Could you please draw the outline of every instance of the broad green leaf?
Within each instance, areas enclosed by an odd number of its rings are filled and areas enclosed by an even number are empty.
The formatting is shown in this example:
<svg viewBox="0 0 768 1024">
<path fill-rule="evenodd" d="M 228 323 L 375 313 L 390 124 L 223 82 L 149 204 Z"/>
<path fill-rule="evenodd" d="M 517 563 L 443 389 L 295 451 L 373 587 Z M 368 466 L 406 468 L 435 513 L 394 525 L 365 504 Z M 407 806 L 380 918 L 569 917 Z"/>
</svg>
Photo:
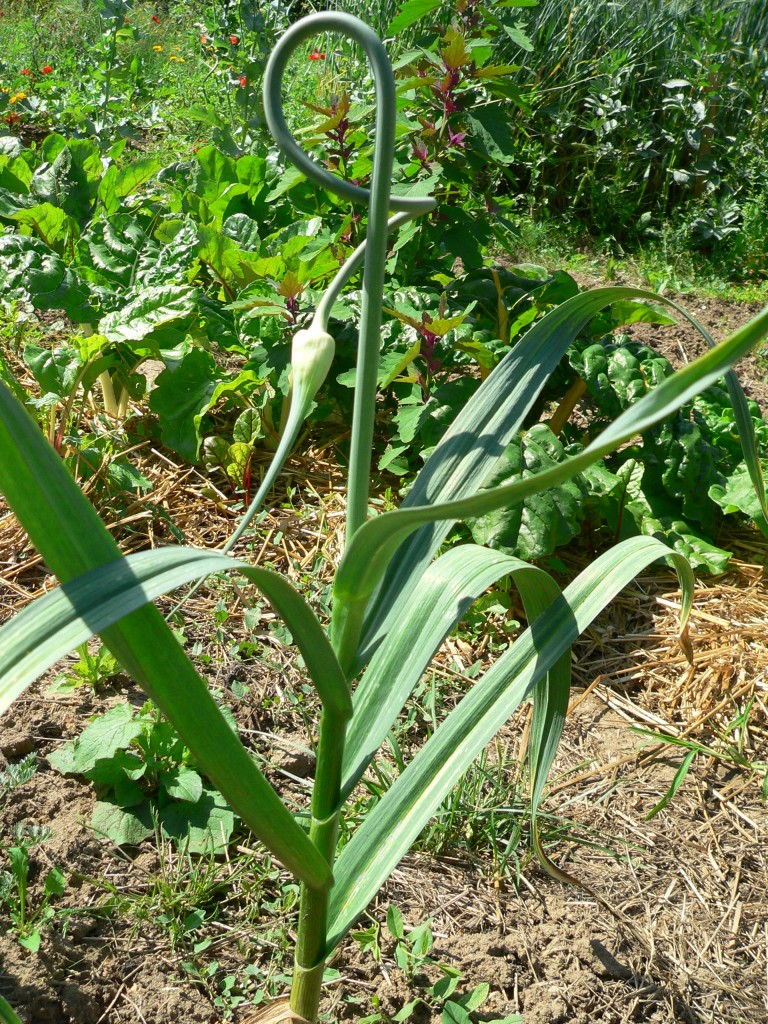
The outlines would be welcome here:
<svg viewBox="0 0 768 1024">
<path fill-rule="evenodd" d="M 243 370 L 234 378 L 222 380 L 212 355 L 195 347 L 172 369 L 166 369 L 157 377 L 150 401 L 150 407 L 159 417 L 164 443 L 191 462 L 197 461 L 202 440 L 201 424 L 204 416 L 220 399 L 230 395 L 239 397 L 243 401 L 263 384 L 263 378 L 250 370 Z"/>
<path fill-rule="evenodd" d="M 179 847 L 193 854 L 220 854 L 226 850 L 235 825 L 234 815 L 218 793 L 207 790 L 194 802 L 175 800 L 167 804 L 161 809 L 159 817 L 163 832 L 177 843 Z"/>
<path fill-rule="evenodd" d="M 64 210 L 46 202 L 35 206 L 29 209 L 19 211 L 13 218 L 16 223 L 32 229 L 46 244 L 54 248 L 61 237 L 67 234 L 68 226 L 68 217 Z"/>
<path fill-rule="evenodd" d="M 193 803 L 197 802 L 201 797 L 203 792 L 203 784 L 200 775 L 191 768 L 184 766 L 177 766 L 160 774 L 160 781 L 167 794 L 177 800 L 186 801 Z"/>
<path fill-rule="evenodd" d="M 35 928 L 27 934 L 18 936 L 18 941 L 20 945 L 32 953 L 38 953 L 41 943 L 41 936 L 39 930 Z"/>
<path fill-rule="evenodd" d="M 120 749 L 127 747 L 131 740 L 142 734 L 142 722 L 133 718 L 133 710 L 130 704 L 123 704 L 113 707 L 89 724 L 75 740 L 63 746 L 49 756 L 48 761 L 63 774 L 85 774 L 95 767 L 97 761 L 103 759 L 108 760 Z"/>
<path fill-rule="evenodd" d="M 442 1013 L 442 1024 L 473 1024 L 472 1019 L 467 1010 L 457 1003 L 452 1001 L 447 1001 L 444 1006 Z"/>
<path fill-rule="evenodd" d="M 534 48 L 533 44 L 527 34 L 523 31 L 521 27 L 517 25 L 512 25 L 504 24 L 504 30 L 512 41 L 514 43 L 522 49 L 528 52 L 532 52 Z"/>
<path fill-rule="evenodd" d="M 159 327 L 188 319 L 196 311 L 198 302 L 198 290 L 194 287 L 182 285 L 167 285 L 144 288 L 139 295 L 122 308 L 104 317 L 99 324 L 99 333 L 103 334 L 112 342 L 127 341 L 131 342 L 143 340 Z"/>
<path fill-rule="evenodd" d="M 586 484 L 577 476 L 560 485 L 508 508 L 503 508 L 468 523 L 473 539 L 477 543 L 513 553 L 526 560 L 541 558 L 566 543 L 579 533 L 585 510 Z M 497 486 L 519 476 L 526 478 L 553 466 L 562 461 L 565 456 L 562 444 L 545 424 L 538 424 L 508 447 L 486 487 Z"/>
<path fill-rule="evenodd" d="M 711 485 L 708 492 L 710 498 L 718 504 L 725 514 L 737 512 L 742 512 L 761 525 L 765 531 L 766 523 L 761 504 L 756 494 L 754 485 L 746 465 L 740 465 L 728 478 L 724 483 L 716 483 Z"/>
<path fill-rule="evenodd" d="M 110 839 L 117 845 L 139 845 L 154 832 L 154 826 L 150 806 L 148 802 L 132 808 L 126 808 L 111 800 L 105 799 L 96 803 L 91 820 L 92 827 Z"/>
<path fill-rule="evenodd" d="M 81 365 L 81 360 L 77 349 L 67 347 L 57 348 L 44 348 L 28 343 L 24 348 L 24 360 L 41 388 L 44 396 L 50 394 L 62 397 L 68 396 L 77 382 Z"/>
<path fill-rule="evenodd" d="M 396 36 L 441 6 L 442 0 L 408 0 L 400 6 L 397 14 L 388 26 L 387 32 L 388 36 Z"/>
<path fill-rule="evenodd" d="M 148 182 L 154 180 L 162 165 L 155 157 L 142 157 L 120 168 L 113 164 L 104 176 L 99 186 L 98 195 L 108 215 L 116 214 L 124 207 L 123 200 L 132 195 Z"/>
</svg>

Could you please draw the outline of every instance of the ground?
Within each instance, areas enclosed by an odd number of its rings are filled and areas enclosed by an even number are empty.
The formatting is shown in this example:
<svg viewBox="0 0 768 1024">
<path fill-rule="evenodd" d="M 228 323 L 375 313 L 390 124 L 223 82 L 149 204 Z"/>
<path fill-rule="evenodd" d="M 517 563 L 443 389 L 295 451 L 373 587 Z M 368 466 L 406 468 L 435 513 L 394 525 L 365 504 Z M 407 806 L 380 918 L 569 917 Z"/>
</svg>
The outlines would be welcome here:
<svg viewBox="0 0 768 1024">
<path fill-rule="evenodd" d="M 758 533 L 743 528 L 729 538 L 737 557 L 727 576 L 700 580 L 691 625 L 692 667 L 677 639 L 675 579 L 661 570 L 642 577 L 594 624 L 575 648 L 572 706 L 544 807 L 542 830 L 549 857 L 582 885 L 569 887 L 541 872 L 527 851 L 527 826 L 514 799 L 492 813 L 506 821 L 505 846 L 492 851 L 472 843 L 462 818 L 456 848 L 414 853 L 401 864 L 359 927 L 376 941 L 349 937 L 334 960 L 323 1011 L 326 1020 L 391 1020 L 414 996 L 425 996 L 409 1020 L 440 1021 L 440 1001 L 426 991 L 449 968 L 461 975 L 457 994 L 486 982 L 490 991 L 474 1018 L 489 1021 L 520 1012 L 526 1024 L 669 1022 L 762 1024 L 767 1015 L 768 909 L 763 899 L 768 868 L 768 810 L 761 794 L 768 755 L 767 586 L 763 578 L 768 548 Z M 163 844 L 118 849 L 89 826 L 94 797 L 90 783 L 56 773 L 45 759 L 91 717 L 126 699 L 139 706 L 144 698 L 119 677 L 104 687 L 53 694 L 49 677 L 16 703 L 1 723 L 0 753 L 11 766 L 33 751 L 39 767 L 29 781 L 0 795 L 0 832 L 4 845 L 19 821 L 51 827 L 52 836 L 31 853 L 30 907 L 41 898 L 42 879 L 52 866 L 63 869 L 68 884 L 35 954 L 23 948 L 12 933 L 0 936 L 0 990 L 27 1024 L 148 1024 L 256 1021 L 258 992 L 283 993 L 296 905 L 292 883 L 241 834 L 226 858 L 194 861 Z M 277 786 L 300 801 L 313 766 L 298 692 L 302 682 L 266 618 L 256 632 L 262 651 L 245 659 L 231 648 L 244 629 L 242 604 L 228 591 L 202 592 L 188 607 L 187 641 L 196 646 L 210 680 L 231 700 L 243 735 L 267 763 Z M 266 521 L 252 554 L 300 573 L 321 554 L 334 558 L 333 522 L 341 515 L 331 496 L 339 478 L 328 453 L 317 451 L 292 466 L 309 506 L 299 516 L 280 506 Z M 232 516 L 202 497 L 203 480 L 192 469 L 169 471 L 148 450 L 143 457 L 156 485 L 146 501 L 123 511 L 128 548 L 169 540 L 147 506 L 164 508 L 196 542 L 214 545 L 225 536 Z M 0 508 L 0 617 L 7 617 L 52 583 L 9 515 Z M 392 903 L 401 910 L 407 929 L 429 921 L 435 945 L 426 955 L 406 957 L 383 923 Z M 683 301 L 717 337 L 745 322 L 755 310 L 716 300 Z M 502 765 L 512 780 L 525 733 L 525 713 L 512 720 L 488 753 L 488 765 Z M 472 684 L 463 674 L 477 654 L 465 639 L 453 638 L 439 657 L 443 676 L 460 690 Z M 695 354 L 691 334 L 683 327 L 665 331 L 660 347 L 678 362 Z M 760 361 L 751 359 L 740 368 L 750 394 L 768 409 Z M 574 572 L 589 560 L 590 552 L 576 548 L 562 557 Z M 632 332 L 656 345 L 663 329 L 639 324 Z M 514 848 L 508 821 L 519 821 L 524 840 Z M 189 925 L 192 911 L 204 912 L 205 927 Z M 679 770 L 688 751 L 696 751 L 684 778 Z M 648 816 L 678 782 L 672 801 Z M 223 626 L 219 597 L 232 603 Z M 7 903 L 0 914 L 4 933 L 9 925 Z M 308 492 L 304 467 L 312 465 Z"/>
</svg>

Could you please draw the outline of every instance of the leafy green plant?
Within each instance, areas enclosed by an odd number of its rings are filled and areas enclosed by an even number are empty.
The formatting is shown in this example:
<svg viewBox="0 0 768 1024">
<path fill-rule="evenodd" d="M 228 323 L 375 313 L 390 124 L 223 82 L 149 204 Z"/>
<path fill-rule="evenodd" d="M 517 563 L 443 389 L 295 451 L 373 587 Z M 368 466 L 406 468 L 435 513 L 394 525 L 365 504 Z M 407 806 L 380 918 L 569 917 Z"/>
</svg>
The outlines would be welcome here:
<svg viewBox="0 0 768 1024">
<path fill-rule="evenodd" d="M 39 949 L 41 941 L 41 927 L 55 915 L 55 909 L 50 902 L 56 897 L 62 895 L 66 887 L 66 879 L 61 870 L 55 867 L 51 868 L 43 880 L 43 893 L 36 906 L 32 907 L 29 896 L 30 872 L 30 851 L 50 836 L 50 830 L 22 825 L 14 829 L 14 843 L 2 849 L 9 867 L 0 871 L 0 904 L 5 906 L 9 914 L 13 931 L 16 935 L 20 944 L 33 953 Z"/>
<path fill-rule="evenodd" d="M 59 674 L 55 679 L 51 687 L 54 692 L 68 692 L 83 686 L 90 687 L 95 692 L 107 685 L 119 674 L 120 670 L 114 657 L 103 644 L 98 646 L 97 650 L 92 653 L 88 644 L 83 644 L 78 647 L 79 658 L 67 671 Z"/>
<path fill-rule="evenodd" d="M 154 832 L 156 820 L 163 834 L 192 853 L 219 852 L 226 848 L 234 827 L 234 816 L 217 792 L 206 785 L 193 765 L 190 752 L 172 725 L 161 718 L 152 704 L 148 703 L 137 712 L 125 704 L 115 706 L 88 725 L 79 736 L 50 755 L 49 763 L 62 774 L 82 775 L 93 782 L 101 794 L 92 816 L 92 827 L 116 843 L 137 845 Z"/>
<path fill-rule="evenodd" d="M 292 348 L 292 391 L 286 427 L 265 484 L 277 473 L 334 358 L 334 338 L 328 331 L 330 308 L 365 257 L 347 501 L 346 546 L 333 583 L 331 629 L 327 633 L 302 595 L 276 573 L 209 551 L 172 546 L 125 557 L 21 405 L 0 385 L 0 488 L 61 584 L 2 627 L 1 708 L 64 653 L 96 632 L 174 725 L 200 767 L 250 829 L 302 884 L 291 1005 L 296 1016 L 316 1021 L 326 961 L 462 775 L 524 699 L 534 701 L 529 749 L 532 844 L 547 870 L 563 878 L 541 848 L 536 819 L 568 705 L 571 644 L 638 571 L 657 559 L 667 560 L 680 575 L 684 626 L 692 601 L 693 575 L 687 559 L 653 536 L 630 537 L 594 560 L 563 592 L 545 570 L 478 544 L 463 544 L 435 557 L 454 520 L 482 516 L 560 486 L 669 416 L 707 388 L 768 333 L 768 310 L 638 399 L 580 451 L 496 487 L 491 484 L 497 463 L 521 427 L 547 381 L 585 324 L 614 301 L 660 299 L 635 287 L 610 287 L 572 296 L 535 324 L 496 366 L 441 437 L 400 507 L 369 518 L 369 493 L 387 233 L 433 208 L 432 200 L 390 195 L 396 115 L 395 83 L 382 43 L 362 22 L 340 14 L 307 17 L 289 29 L 274 51 L 265 74 L 265 109 L 277 142 L 310 180 L 369 210 L 367 239 L 328 287 L 309 326 L 296 332 Z M 284 806 L 248 753 L 151 601 L 160 594 L 214 572 L 238 570 L 259 588 L 287 624 L 322 703 L 309 830 Z M 349 797 L 444 639 L 474 600 L 499 578 L 510 576 L 519 590 L 529 624 L 451 711 L 338 853 L 339 820 Z M 280 86 L 292 50 L 326 29 L 355 39 L 370 59 L 377 88 L 376 150 L 369 191 L 336 177 L 309 159 L 290 135 L 281 111 Z M 748 472 L 764 503 L 765 495 L 744 393 L 730 380 Z M 227 547 L 231 547 L 264 498 L 263 486 Z"/>
<path fill-rule="evenodd" d="M 411 987 L 418 981 L 419 995 L 406 1003 L 392 1016 L 379 1011 L 360 1019 L 360 1024 L 374 1024 L 378 1022 L 397 1023 L 417 1019 L 419 1012 L 428 1009 L 436 1020 L 438 1013 L 443 1024 L 472 1024 L 471 1012 L 481 1011 L 491 987 L 483 981 L 464 993 L 460 991 L 464 978 L 460 970 L 436 960 L 431 954 L 434 938 L 429 921 L 406 931 L 399 908 L 393 904 L 387 910 L 386 929 L 394 943 L 393 955 L 398 968 L 402 971 Z M 359 942 L 362 950 L 371 953 L 378 962 L 381 958 L 380 926 L 376 922 L 368 929 L 351 934 Z M 483 1014 L 483 1020 L 494 1021 L 498 1024 L 522 1024 L 522 1018 L 516 1013 L 502 1018 Z M 441 974 L 436 981 L 428 983 L 420 979 L 425 967 Z"/>
</svg>

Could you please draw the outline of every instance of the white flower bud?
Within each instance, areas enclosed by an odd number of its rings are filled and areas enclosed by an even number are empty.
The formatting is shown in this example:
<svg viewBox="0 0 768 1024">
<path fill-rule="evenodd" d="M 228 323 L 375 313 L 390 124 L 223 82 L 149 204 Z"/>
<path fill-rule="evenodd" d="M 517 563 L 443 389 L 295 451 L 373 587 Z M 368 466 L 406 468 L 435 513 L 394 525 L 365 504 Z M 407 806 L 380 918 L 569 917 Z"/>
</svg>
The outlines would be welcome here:
<svg viewBox="0 0 768 1024">
<path fill-rule="evenodd" d="M 302 398 L 312 398 L 322 385 L 331 367 L 335 353 L 335 341 L 329 333 L 311 325 L 308 329 L 299 330 L 293 337 L 291 352 L 291 368 L 290 379 L 292 389 L 296 395 Z"/>
</svg>

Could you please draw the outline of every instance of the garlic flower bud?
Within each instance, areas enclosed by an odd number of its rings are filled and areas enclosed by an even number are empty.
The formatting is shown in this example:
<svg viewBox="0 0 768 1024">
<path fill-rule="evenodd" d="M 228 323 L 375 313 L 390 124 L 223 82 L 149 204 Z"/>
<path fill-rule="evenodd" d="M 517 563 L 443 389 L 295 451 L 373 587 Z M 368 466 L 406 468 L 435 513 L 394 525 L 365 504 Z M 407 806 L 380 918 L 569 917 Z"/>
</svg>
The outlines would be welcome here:
<svg viewBox="0 0 768 1024">
<path fill-rule="evenodd" d="M 323 383 L 331 367 L 335 353 L 335 342 L 332 336 L 312 323 L 309 328 L 300 330 L 294 336 L 292 342 L 290 380 L 291 389 L 300 401 L 313 398 Z"/>
</svg>

